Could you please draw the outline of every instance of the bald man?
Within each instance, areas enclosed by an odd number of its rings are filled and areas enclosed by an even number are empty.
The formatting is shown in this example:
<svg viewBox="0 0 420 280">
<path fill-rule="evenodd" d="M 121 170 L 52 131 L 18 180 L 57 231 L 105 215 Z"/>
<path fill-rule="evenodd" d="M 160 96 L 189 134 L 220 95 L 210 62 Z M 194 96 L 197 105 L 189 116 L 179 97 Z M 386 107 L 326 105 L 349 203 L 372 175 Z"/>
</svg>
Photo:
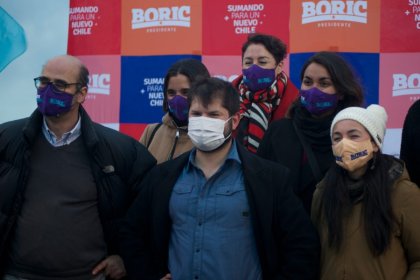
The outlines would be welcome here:
<svg viewBox="0 0 420 280">
<path fill-rule="evenodd" d="M 117 235 L 121 221 L 135 194 L 135 187 L 156 161 L 143 146 L 133 139 L 118 132 L 93 122 L 82 106 L 88 91 L 89 72 L 77 57 L 66 55 L 51 58 L 44 66 L 41 75 L 34 79 L 37 92 L 37 108 L 29 118 L 8 122 L 0 125 L 0 279 L 23 279 L 27 280 L 50 279 L 120 279 L 126 275 L 123 262 L 119 255 L 117 243 Z"/>
</svg>

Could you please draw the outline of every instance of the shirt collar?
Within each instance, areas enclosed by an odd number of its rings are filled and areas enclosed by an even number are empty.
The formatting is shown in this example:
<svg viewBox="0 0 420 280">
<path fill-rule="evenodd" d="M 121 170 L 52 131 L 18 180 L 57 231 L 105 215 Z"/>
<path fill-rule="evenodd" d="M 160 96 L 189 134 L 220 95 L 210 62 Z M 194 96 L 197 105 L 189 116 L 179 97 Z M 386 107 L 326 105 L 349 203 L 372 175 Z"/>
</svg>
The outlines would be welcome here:
<svg viewBox="0 0 420 280">
<path fill-rule="evenodd" d="M 56 147 L 67 145 L 71 143 L 77 139 L 81 134 L 81 117 L 79 113 L 77 124 L 76 122 L 76 124 L 73 129 L 63 134 L 62 139 L 58 140 L 56 135 L 49 128 L 45 117 L 43 118 L 43 122 L 42 131 L 48 142 L 52 145 Z"/>
<path fill-rule="evenodd" d="M 223 164 L 222 165 L 223 167 L 226 163 L 227 162 L 236 162 L 241 165 L 241 161 L 238 153 L 236 141 L 232 141 L 232 144 L 228 153 Z M 193 148 L 189 156 L 189 159 L 186 168 L 187 172 L 191 171 L 191 168 L 195 167 L 195 168 L 199 169 L 195 162 L 196 153 L 197 149 L 195 148 Z"/>
</svg>

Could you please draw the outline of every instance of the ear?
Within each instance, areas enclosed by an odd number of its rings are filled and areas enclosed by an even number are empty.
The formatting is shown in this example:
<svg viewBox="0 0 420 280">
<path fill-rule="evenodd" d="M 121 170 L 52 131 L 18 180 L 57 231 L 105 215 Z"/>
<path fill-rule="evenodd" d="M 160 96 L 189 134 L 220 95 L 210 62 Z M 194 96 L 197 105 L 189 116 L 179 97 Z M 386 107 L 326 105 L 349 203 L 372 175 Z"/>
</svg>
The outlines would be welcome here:
<svg viewBox="0 0 420 280">
<path fill-rule="evenodd" d="M 378 146 L 374 140 L 371 140 L 373 148 L 373 152 L 375 152 L 375 153 L 379 151 L 379 147 Z"/>
<path fill-rule="evenodd" d="M 276 76 L 282 72 L 284 65 L 284 60 L 283 60 L 276 66 L 275 71 Z"/>
<path fill-rule="evenodd" d="M 236 130 L 237 126 L 238 127 L 240 120 L 240 115 L 238 111 L 236 114 L 235 112 L 234 116 L 233 114 L 231 118 L 232 120 L 232 129 L 235 130 Z"/>
<path fill-rule="evenodd" d="M 87 87 L 85 86 L 86 87 L 82 87 L 79 91 L 76 97 L 77 102 L 80 104 L 84 103 L 85 99 L 86 99 L 87 91 Z"/>
</svg>

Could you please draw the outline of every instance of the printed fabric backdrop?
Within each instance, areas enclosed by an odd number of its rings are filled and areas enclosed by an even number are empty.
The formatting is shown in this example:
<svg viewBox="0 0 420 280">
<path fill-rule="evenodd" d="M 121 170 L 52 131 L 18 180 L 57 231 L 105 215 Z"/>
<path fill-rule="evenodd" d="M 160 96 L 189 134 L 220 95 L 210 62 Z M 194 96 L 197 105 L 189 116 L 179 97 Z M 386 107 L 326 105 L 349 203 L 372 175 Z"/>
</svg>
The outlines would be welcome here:
<svg viewBox="0 0 420 280">
<path fill-rule="evenodd" d="M 147 123 L 162 121 L 163 78 L 169 66 L 179 58 L 194 57 L 203 61 L 212 75 L 231 81 L 241 72 L 241 46 L 249 34 L 257 32 L 272 34 L 282 39 L 288 46 L 289 55 L 286 61 L 286 69 L 295 85 L 300 86 L 299 72 L 304 61 L 315 52 L 325 50 L 339 52 L 350 63 L 363 84 L 367 104 L 378 103 L 386 108 L 389 116 L 387 134 L 384 146 L 385 153 L 399 155 L 401 129 L 408 107 L 420 97 L 420 0 L 364 0 L 347 1 L 261 0 L 257 1 L 211 0 L 132 0 L 128 1 L 112 0 L 70 0 L 68 53 L 80 57 L 91 71 L 89 97 L 85 105 L 93 119 L 138 139 Z"/>
</svg>

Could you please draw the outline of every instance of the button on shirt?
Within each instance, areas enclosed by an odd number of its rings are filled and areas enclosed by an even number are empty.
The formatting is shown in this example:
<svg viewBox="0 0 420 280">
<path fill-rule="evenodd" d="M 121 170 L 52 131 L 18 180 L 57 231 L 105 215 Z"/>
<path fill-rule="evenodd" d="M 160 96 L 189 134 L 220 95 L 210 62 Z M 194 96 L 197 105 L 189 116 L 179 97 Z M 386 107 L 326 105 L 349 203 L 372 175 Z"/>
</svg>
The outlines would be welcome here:
<svg viewBox="0 0 420 280">
<path fill-rule="evenodd" d="M 191 152 L 188 163 L 184 168 L 173 189 L 170 200 L 170 216 L 172 220 L 172 227 L 169 248 L 169 269 L 174 280 L 181 279 L 217 279 L 221 280 L 244 279 L 250 279 L 255 280 L 262 279 L 262 275 L 250 215 L 249 205 L 245 189 L 243 173 L 235 141 L 232 146 L 225 161 L 221 167 L 212 177 L 207 180 L 202 172 L 195 163 L 196 149 Z"/>
<path fill-rule="evenodd" d="M 47 140 L 52 146 L 57 147 L 68 145 L 77 139 L 81 134 L 81 119 L 80 115 L 79 115 L 77 124 L 76 124 L 74 128 L 68 132 L 64 133 L 61 138 L 61 139 L 58 140 L 56 135 L 49 129 L 45 119 L 44 117 L 43 121 L 42 132 Z"/>
</svg>

